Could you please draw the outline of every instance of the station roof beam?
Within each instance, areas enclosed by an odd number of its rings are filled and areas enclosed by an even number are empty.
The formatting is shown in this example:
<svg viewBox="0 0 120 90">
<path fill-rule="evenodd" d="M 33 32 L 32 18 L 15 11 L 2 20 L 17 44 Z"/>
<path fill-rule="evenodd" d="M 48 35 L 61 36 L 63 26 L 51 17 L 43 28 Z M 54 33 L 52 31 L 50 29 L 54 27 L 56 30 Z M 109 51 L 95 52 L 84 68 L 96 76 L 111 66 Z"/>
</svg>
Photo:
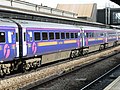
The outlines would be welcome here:
<svg viewBox="0 0 120 90">
<path fill-rule="evenodd" d="M 119 5 L 120 5 L 120 1 L 118 0 L 109 0 L 111 1 Z"/>
</svg>

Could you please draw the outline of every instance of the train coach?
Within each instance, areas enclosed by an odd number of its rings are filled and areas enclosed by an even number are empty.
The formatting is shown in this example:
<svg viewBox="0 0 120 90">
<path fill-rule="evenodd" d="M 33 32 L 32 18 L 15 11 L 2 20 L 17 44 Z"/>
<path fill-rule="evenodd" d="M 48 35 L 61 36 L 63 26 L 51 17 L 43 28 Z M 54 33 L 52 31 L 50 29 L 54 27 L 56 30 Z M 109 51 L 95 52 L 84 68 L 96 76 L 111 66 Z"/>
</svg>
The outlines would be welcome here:
<svg viewBox="0 0 120 90">
<path fill-rule="evenodd" d="M 87 51 L 91 52 L 93 51 L 100 50 L 104 49 L 108 47 L 115 46 L 118 44 L 119 44 L 120 40 L 119 36 L 120 38 L 120 30 L 112 29 L 103 28 L 86 26 L 79 27 L 81 28 L 81 33 L 83 33 L 82 36 L 82 44 L 83 42 L 82 46 L 87 49 L 88 49 Z"/>
<path fill-rule="evenodd" d="M 43 22 L 27 21 L 15 20 L 16 22 L 20 24 L 23 30 L 22 31 L 24 34 L 23 39 L 23 58 L 26 57 L 28 58 L 39 57 L 39 58 L 32 59 L 26 60 L 26 64 L 25 68 L 28 69 L 32 66 L 32 67 L 36 66 L 40 66 L 38 65 L 51 62 L 58 60 L 67 58 L 72 57 L 73 57 L 74 52 L 78 52 L 79 52 L 79 48 L 80 48 L 82 44 L 81 41 L 80 33 L 81 31 L 77 26 L 71 25 L 60 24 L 52 23 Z M 78 54 L 80 53 L 76 53 Z"/>
</svg>

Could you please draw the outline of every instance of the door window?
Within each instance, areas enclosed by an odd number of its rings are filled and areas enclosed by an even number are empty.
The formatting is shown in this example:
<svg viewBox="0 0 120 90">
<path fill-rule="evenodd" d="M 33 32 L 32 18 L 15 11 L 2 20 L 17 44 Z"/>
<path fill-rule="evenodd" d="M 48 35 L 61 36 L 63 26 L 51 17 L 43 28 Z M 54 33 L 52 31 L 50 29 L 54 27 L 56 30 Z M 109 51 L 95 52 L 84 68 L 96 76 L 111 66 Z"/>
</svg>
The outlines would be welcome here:
<svg viewBox="0 0 120 90">
<path fill-rule="evenodd" d="M 4 43 L 5 41 L 5 32 L 0 32 L 0 43 Z"/>
</svg>

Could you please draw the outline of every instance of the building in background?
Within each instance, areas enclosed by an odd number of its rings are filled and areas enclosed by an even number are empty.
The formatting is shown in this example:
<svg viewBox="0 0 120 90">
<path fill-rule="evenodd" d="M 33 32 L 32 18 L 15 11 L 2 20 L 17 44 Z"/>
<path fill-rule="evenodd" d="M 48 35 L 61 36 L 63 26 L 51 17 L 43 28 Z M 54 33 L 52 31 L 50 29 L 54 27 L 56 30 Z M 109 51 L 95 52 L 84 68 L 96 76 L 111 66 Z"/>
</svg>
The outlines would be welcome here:
<svg viewBox="0 0 120 90">
<path fill-rule="evenodd" d="M 97 8 L 97 4 L 95 3 L 91 4 L 58 4 L 56 8 L 62 10 L 72 12 L 78 14 L 78 18 L 84 19 L 90 21 L 94 21 L 95 23 L 96 19 Z"/>
<path fill-rule="evenodd" d="M 105 24 L 114 25 L 120 25 L 120 8 L 113 8 L 107 7 L 103 9 L 98 9 L 97 14 L 97 22 Z"/>
</svg>

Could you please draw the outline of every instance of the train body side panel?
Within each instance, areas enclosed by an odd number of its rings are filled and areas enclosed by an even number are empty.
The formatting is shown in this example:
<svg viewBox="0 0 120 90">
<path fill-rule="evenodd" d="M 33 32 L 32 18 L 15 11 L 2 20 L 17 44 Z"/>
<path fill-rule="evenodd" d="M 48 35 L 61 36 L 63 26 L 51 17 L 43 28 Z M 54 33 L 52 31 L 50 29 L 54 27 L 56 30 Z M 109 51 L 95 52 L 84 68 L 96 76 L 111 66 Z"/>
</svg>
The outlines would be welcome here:
<svg viewBox="0 0 120 90">
<path fill-rule="evenodd" d="M 84 34 L 85 34 L 84 38 L 85 38 L 85 46 L 92 46 L 93 45 L 101 44 L 105 42 L 105 38 L 104 38 L 104 35 L 102 35 L 102 34 L 104 34 L 104 32 L 99 30 L 84 30 Z M 100 34 L 101 34 L 101 35 Z"/>
<path fill-rule="evenodd" d="M 112 31 L 108 31 L 107 34 L 107 39 L 108 43 L 110 42 L 114 42 L 117 41 L 117 33 L 115 31 L 111 30 Z"/>
<path fill-rule="evenodd" d="M 15 28 L 13 27 L 1 27 L 0 25 L 0 40 L 1 38 L 0 43 L 0 60 L 1 62 L 12 61 L 16 56 L 16 37 Z"/>
<path fill-rule="evenodd" d="M 78 30 L 67 30 L 61 29 L 63 30 L 58 30 L 56 29 L 52 30 L 46 29 L 48 30 L 40 29 L 32 29 L 30 28 L 26 30 L 27 32 L 27 39 L 26 37 L 27 41 L 27 54 L 28 58 L 30 55 L 30 57 L 36 55 L 40 55 L 45 54 L 52 53 L 60 51 L 69 50 L 77 48 L 81 47 L 80 46 L 80 38 L 76 38 L 64 39 L 55 39 L 51 40 L 48 38 L 47 40 L 43 40 L 42 35 L 42 33 L 46 32 L 48 35 L 49 38 L 49 32 L 50 32 L 54 33 L 54 38 L 56 38 L 55 33 L 57 32 L 61 33 L 62 32 L 67 33 L 65 32 L 69 32 L 78 33 L 80 31 Z M 36 41 L 35 41 L 34 37 L 35 38 L 34 34 L 35 32 L 39 32 L 40 34 L 40 40 Z"/>
</svg>

